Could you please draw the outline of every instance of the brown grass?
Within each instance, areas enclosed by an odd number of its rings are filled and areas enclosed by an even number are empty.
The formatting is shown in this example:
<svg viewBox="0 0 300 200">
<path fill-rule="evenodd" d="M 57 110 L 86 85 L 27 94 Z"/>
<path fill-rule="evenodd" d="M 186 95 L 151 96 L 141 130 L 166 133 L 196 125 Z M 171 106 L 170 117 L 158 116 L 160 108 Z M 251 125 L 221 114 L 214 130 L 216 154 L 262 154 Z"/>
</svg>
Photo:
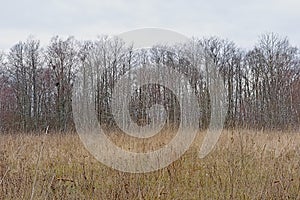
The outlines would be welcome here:
<svg viewBox="0 0 300 200">
<path fill-rule="evenodd" d="M 105 166 L 93 158 L 83 146 L 76 134 L 68 134 L 64 135 L 54 134 L 46 135 L 43 143 L 43 135 L 29 135 L 21 134 L 0 136 L 0 199 L 30 199 L 31 195 L 33 199 L 300 199 L 300 133 L 264 132 L 244 131 L 224 131 L 215 150 L 204 159 L 198 159 L 198 152 L 204 133 L 200 133 L 192 147 L 179 159 L 166 168 L 151 173 L 141 174 L 133 174 L 120 172 Z"/>
</svg>

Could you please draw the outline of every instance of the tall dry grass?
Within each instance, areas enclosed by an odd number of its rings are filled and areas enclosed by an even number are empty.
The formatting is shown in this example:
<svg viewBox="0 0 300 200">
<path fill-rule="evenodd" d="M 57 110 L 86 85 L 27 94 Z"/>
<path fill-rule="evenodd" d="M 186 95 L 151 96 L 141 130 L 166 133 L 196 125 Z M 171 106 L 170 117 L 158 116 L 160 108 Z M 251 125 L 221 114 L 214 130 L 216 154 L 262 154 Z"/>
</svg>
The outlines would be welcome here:
<svg viewBox="0 0 300 200">
<path fill-rule="evenodd" d="M 214 151 L 203 159 L 198 159 L 198 152 L 204 133 L 200 133 L 191 148 L 179 159 L 166 168 L 154 172 L 143 174 L 133 174 L 120 172 L 107 167 L 95 160 L 83 146 L 76 134 L 52 134 L 44 135 L 6 134 L 0 136 L 0 199 L 7 199 L 146 199 L 300 199 L 300 133 L 241 131 L 224 131 Z"/>
</svg>

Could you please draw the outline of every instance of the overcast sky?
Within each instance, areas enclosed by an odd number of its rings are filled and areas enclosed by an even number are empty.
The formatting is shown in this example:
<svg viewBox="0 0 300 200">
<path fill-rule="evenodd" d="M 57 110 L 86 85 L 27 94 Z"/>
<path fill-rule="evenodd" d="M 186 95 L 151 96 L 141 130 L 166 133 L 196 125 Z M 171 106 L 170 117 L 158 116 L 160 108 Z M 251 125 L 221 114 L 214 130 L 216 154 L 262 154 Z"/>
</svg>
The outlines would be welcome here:
<svg viewBox="0 0 300 200">
<path fill-rule="evenodd" d="M 30 35 L 41 40 L 43 45 L 47 44 L 52 36 L 56 35 L 67 36 L 73 35 L 78 39 L 95 39 L 97 35 L 103 34 L 114 35 L 137 28 L 154 27 L 171 29 L 190 37 L 218 36 L 235 41 L 239 47 L 246 48 L 251 48 L 256 42 L 259 36 L 263 33 L 274 32 L 288 37 L 293 45 L 300 46 L 300 0 L 250 0 L 246 1 L 240 0 L 184 0 L 146 0 L 45 0 L 0 0 L 1 4 L 0 21 L 0 49 L 6 50 L 19 41 L 24 40 Z"/>
</svg>

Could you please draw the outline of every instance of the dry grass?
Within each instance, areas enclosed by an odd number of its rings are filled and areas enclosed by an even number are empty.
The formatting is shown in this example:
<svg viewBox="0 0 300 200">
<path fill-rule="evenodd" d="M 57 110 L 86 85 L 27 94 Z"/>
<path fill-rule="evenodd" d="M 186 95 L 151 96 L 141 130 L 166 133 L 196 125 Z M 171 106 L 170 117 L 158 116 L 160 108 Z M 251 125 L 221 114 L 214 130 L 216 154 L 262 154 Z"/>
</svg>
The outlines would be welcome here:
<svg viewBox="0 0 300 200">
<path fill-rule="evenodd" d="M 123 173 L 109 168 L 98 162 L 86 151 L 76 134 L 69 134 L 65 135 L 51 134 L 45 136 L 43 144 L 43 136 L 19 134 L 15 135 L 0 135 L 0 199 L 49 199 L 300 199 L 300 133 L 272 133 L 248 131 L 224 131 L 215 150 L 204 159 L 198 159 L 199 146 L 203 137 L 201 132 L 193 145 L 185 155 L 166 168 L 155 172 L 143 174 L 135 174 Z"/>
</svg>

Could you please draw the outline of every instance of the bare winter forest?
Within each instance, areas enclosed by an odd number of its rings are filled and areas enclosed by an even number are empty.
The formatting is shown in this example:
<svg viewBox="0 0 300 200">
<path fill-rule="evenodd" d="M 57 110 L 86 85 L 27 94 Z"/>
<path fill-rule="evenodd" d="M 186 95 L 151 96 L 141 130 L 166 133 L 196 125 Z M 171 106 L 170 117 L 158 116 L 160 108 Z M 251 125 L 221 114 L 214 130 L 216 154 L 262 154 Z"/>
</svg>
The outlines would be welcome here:
<svg viewBox="0 0 300 200">
<path fill-rule="evenodd" d="M 218 68 L 225 84 L 228 109 L 225 126 L 227 128 L 241 128 L 282 130 L 299 129 L 300 119 L 300 56 L 298 48 L 289 43 L 288 39 L 272 33 L 265 34 L 258 38 L 257 44 L 250 50 L 242 50 L 234 42 L 214 37 L 201 39 L 193 38 L 187 43 L 174 46 L 159 46 L 146 50 L 132 51 L 131 47 L 126 46 L 122 40 L 101 35 L 96 41 L 78 41 L 72 37 L 64 39 L 57 36 L 52 38 L 48 46 L 41 46 L 39 40 L 30 38 L 11 47 L 9 51 L 0 55 L 0 127 L 2 132 L 13 131 L 22 131 L 26 132 L 44 130 L 49 126 L 51 130 L 60 131 L 75 130 L 72 118 L 72 90 L 75 78 L 80 68 L 85 67 L 89 60 L 92 56 L 103 74 L 97 76 L 95 107 L 98 114 L 98 119 L 110 129 L 115 127 L 114 121 L 110 109 L 111 98 L 114 86 L 120 77 L 130 70 L 136 67 L 149 64 L 162 64 L 177 70 L 187 76 L 199 102 L 201 114 L 199 121 L 200 128 L 204 129 L 208 126 L 210 118 L 210 109 L 208 85 L 205 75 L 207 68 L 205 61 L 208 56 Z M 130 105 L 131 116 L 138 124 L 149 123 L 150 119 L 147 115 L 146 108 L 159 98 L 161 103 L 165 108 L 169 116 L 167 122 L 170 125 L 176 124 L 176 118 L 178 110 L 176 99 L 167 89 L 157 85 L 143 87 L 135 92 Z"/>
<path fill-rule="evenodd" d="M 27 41 L 17 43 L 7 51 L 0 53 L 0 199 L 150 199 L 300 199 L 300 136 L 300 53 L 298 48 L 289 42 L 287 38 L 272 33 L 261 35 L 252 49 L 247 50 L 239 48 L 234 42 L 215 37 L 205 38 L 192 38 L 186 43 L 173 46 L 160 45 L 147 49 L 134 50 L 132 46 L 126 46 L 122 40 L 116 37 L 100 36 L 95 41 L 80 41 L 72 37 L 65 39 L 58 36 L 53 37 L 48 45 L 42 46 L 39 40 L 29 37 Z M 95 68 L 93 80 L 94 86 L 93 107 L 105 132 L 113 142 L 126 151 L 144 152 L 159 148 L 167 144 L 178 128 L 180 112 L 180 105 L 178 99 L 168 88 L 158 84 L 144 85 L 133 92 L 128 107 L 130 117 L 140 128 L 154 122 L 148 111 L 153 104 L 161 104 L 166 113 L 165 127 L 157 137 L 142 139 L 133 144 L 121 132 L 112 114 L 112 101 L 114 89 L 119 79 L 127 73 L 141 67 L 164 65 L 186 76 L 190 86 L 186 91 L 196 95 L 200 111 L 199 120 L 199 128 L 195 141 L 184 155 L 166 167 L 149 173 L 127 173 L 110 168 L 98 161 L 84 146 L 76 132 L 72 109 L 73 92 L 78 75 L 90 67 L 91 62 Z M 198 152 L 211 120 L 210 82 L 207 77 L 211 62 L 216 66 L 224 84 L 227 110 L 224 128 L 221 136 L 213 151 L 203 159 L 199 159 Z"/>
</svg>

